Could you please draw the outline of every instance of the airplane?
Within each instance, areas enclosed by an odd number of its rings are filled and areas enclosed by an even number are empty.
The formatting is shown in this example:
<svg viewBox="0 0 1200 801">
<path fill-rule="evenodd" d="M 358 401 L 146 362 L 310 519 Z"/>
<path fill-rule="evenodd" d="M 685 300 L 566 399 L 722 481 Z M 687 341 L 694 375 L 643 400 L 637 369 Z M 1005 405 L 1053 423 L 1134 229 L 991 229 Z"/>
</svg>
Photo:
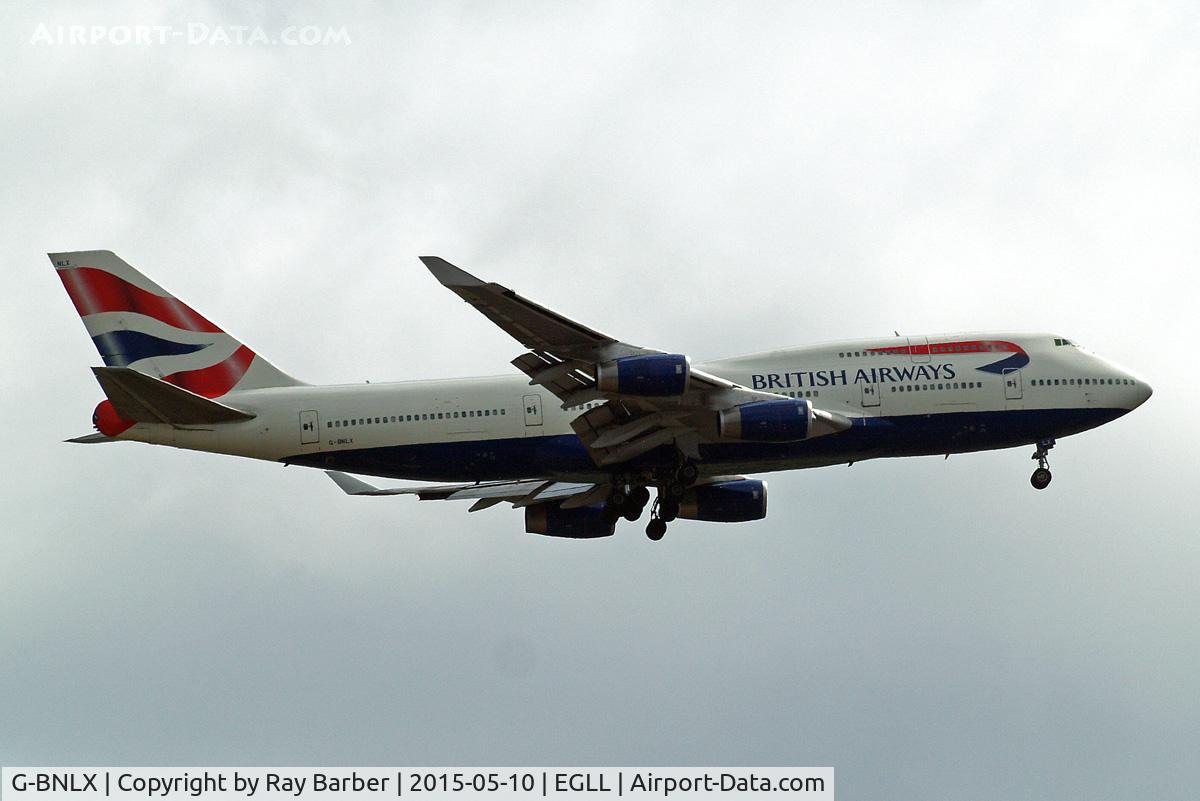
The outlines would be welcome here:
<svg viewBox="0 0 1200 801">
<path fill-rule="evenodd" d="M 308 385 L 288 375 L 108 250 L 47 254 L 105 364 L 92 370 L 106 397 L 93 411 L 94 433 L 68 440 L 77 443 L 136 441 L 323 469 L 350 496 L 414 495 L 421 500 L 470 500 L 472 512 L 507 502 L 523 511 L 526 532 L 560 538 L 591 539 L 612 536 L 619 520 L 637 521 L 649 505 L 648 538 L 659 541 L 673 519 L 746 523 L 767 514 L 767 483 L 748 474 L 845 464 L 876 458 L 953 454 L 1034 445 L 1032 487 L 1045 490 L 1051 480 L 1047 454 L 1058 439 L 1106 424 L 1142 405 L 1153 393 L 1146 381 L 1057 334 L 995 332 L 879 337 L 763 352 L 694 365 L 688 355 L 645 348 L 617 340 L 433 256 L 420 258 L 433 277 L 519 342 L 525 350 L 511 362 L 520 374 L 449 380 L 330 385 Z M 381 488 L 350 474 L 438 483 Z"/>
</svg>

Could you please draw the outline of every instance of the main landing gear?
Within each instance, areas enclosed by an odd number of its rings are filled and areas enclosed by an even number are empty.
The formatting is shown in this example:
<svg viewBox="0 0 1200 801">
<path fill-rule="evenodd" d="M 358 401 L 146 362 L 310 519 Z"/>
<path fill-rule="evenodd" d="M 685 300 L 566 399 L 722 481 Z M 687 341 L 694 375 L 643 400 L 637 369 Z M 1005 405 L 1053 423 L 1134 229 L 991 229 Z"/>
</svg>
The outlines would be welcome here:
<svg viewBox="0 0 1200 801">
<path fill-rule="evenodd" d="M 615 523 L 622 517 L 631 522 L 639 519 L 645 507 L 649 503 L 650 494 L 647 488 L 642 486 L 616 485 L 608 497 L 605 506 L 605 514 L 610 522 Z"/>
<path fill-rule="evenodd" d="M 617 475 L 612 478 L 612 489 L 605 501 L 604 513 L 607 521 L 614 524 L 622 517 L 631 522 L 637 521 L 650 501 L 650 492 L 646 484 L 651 484 L 657 487 L 657 497 L 651 508 L 650 519 L 646 527 L 646 536 L 653 541 L 659 541 L 665 535 L 667 524 L 678 517 L 681 499 L 686 492 L 699 478 L 699 471 L 696 465 L 688 462 L 680 455 L 679 463 L 672 467 L 649 474 L 635 475 Z"/>
<path fill-rule="evenodd" d="M 669 474 L 661 476 L 658 486 L 658 496 L 651 512 L 651 518 L 646 527 L 646 535 L 652 541 L 660 541 L 665 534 L 667 524 L 679 516 L 680 502 L 688 487 L 692 486 L 699 478 L 699 471 L 696 465 L 682 460 L 677 468 Z"/>
<path fill-rule="evenodd" d="M 1051 482 L 1052 476 L 1048 466 L 1048 451 L 1055 446 L 1055 439 L 1047 439 L 1037 442 L 1037 449 L 1031 458 L 1037 461 L 1039 466 L 1034 471 L 1030 480 L 1032 486 L 1039 490 L 1045 489 Z"/>
</svg>

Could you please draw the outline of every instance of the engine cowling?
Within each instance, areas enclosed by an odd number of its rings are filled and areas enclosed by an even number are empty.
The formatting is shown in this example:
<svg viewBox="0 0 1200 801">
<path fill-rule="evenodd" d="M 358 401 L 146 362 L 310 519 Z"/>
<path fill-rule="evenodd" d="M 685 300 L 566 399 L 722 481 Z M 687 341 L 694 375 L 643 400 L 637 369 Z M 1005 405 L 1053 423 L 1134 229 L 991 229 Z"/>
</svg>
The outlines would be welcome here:
<svg viewBox="0 0 1200 801">
<path fill-rule="evenodd" d="M 713 522 L 746 522 L 765 518 L 767 511 L 767 482 L 751 479 L 739 479 L 730 481 L 701 485 L 689 488 L 680 500 L 678 516 L 682 518 Z"/>
<path fill-rule="evenodd" d="M 525 507 L 525 524 L 526 532 L 553 537 L 581 539 L 599 538 L 613 535 L 616 525 L 605 517 L 603 503 L 575 509 L 563 509 L 556 503 L 544 503 Z"/>
<path fill-rule="evenodd" d="M 813 413 L 811 404 L 806 400 L 782 399 L 778 400 L 755 401 L 722 411 L 720 415 L 720 435 L 725 438 L 743 440 L 769 442 L 784 442 L 804 440 L 809 437 Z"/>
<path fill-rule="evenodd" d="M 596 373 L 597 386 L 600 391 L 630 395 L 660 397 L 683 395 L 686 391 L 690 377 L 690 360 L 683 354 L 651 354 L 639 356 L 622 357 L 599 365 Z"/>
</svg>

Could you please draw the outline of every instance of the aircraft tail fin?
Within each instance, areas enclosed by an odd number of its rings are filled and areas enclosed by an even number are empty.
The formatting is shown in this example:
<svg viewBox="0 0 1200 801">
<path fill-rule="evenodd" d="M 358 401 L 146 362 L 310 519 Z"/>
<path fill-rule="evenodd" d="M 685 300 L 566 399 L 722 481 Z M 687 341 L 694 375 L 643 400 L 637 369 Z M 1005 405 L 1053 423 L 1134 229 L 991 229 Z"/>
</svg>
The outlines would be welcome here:
<svg viewBox="0 0 1200 801">
<path fill-rule="evenodd" d="M 204 398 L 218 398 L 234 390 L 300 385 L 296 381 L 111 252 L 103 250 L 47 254 L 107 367 L 124 368 L 148 375 Z"/>
</svg>

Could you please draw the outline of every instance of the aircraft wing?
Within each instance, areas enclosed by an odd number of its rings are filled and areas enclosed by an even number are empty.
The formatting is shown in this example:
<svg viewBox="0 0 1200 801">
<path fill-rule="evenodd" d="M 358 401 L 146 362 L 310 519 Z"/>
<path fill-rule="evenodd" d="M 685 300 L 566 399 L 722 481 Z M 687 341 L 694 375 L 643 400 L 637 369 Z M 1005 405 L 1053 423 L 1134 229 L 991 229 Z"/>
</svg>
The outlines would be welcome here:
<svg viewBox="0 0 1200 801">
<path fill-rule="evenodd" d="M 584 506 L 601 500 L 608 494 L 608 484 L 571 483 L 537 479 L 445 485 L 427 485 L 390 488 L 378 488 L 362 480 L 341 472 L 325 471 L 329 476 L 346 494 L 360 496 L 416 495 L 420 500 L 475 500 L 470 511 L 477 511 L 507 501 L 517 508 L 555 500 L 562 501 L 565 508 Z"/>
<path fill-rule="evenodd" d="M 691 458 L 700 459 L 699 444 L 718 439 L 718 414 L 722 410 L 753 401 L 780 400 L 785 396 L 753 390 L 699 370 L 690 369 L 685 392 L 667 397 L 625 394 L 602 389 L 596 381 L 601 364 L 629 356 L 666 355 L 661 351 L 635 346 L 589 328 L 521 296 L 500 284 L 485 282 L 438 257 L 420 257 L 428 269 L 443 284 L 530 350 L 511 362 L 530 378 L 530 384 L 544 387 L 559 399 L 563 409 L 580 408 L 582 413 L 572 422 L 572 428 L 590 450 L 596 465 L 605 466 L 626 461 L 662 445 L 673 444 Z M 816 409 L 817 424 L 828 426 L 830 433 L 850 427 L 848 419 Z M 605 403 L 583 411 L 583 404 L 602 399 Z"/>
</svg>

